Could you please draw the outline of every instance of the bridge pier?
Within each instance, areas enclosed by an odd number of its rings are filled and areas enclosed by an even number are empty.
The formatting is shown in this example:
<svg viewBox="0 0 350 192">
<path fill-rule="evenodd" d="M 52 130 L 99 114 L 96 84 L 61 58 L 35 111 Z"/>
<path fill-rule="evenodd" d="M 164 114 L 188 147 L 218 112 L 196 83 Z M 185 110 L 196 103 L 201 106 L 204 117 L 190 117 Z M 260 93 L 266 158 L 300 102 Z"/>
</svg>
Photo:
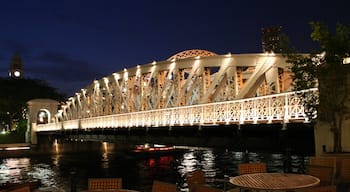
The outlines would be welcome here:
<svg viewBox="0 0 350 192">
<path fill-rule="evenodd" d="M 28 119 L 26 137 L 26 143 L 30 143 L 34 145 L 38 144 L 37 143 L 36 133 L 38 124 L 42 124 L 53 123 L 55 120 L 54 115 L 57 111 L 59 104 L 57 101 L 49 99 L 35 99 L 27 102 L 27 113 Z"/>
</svg>

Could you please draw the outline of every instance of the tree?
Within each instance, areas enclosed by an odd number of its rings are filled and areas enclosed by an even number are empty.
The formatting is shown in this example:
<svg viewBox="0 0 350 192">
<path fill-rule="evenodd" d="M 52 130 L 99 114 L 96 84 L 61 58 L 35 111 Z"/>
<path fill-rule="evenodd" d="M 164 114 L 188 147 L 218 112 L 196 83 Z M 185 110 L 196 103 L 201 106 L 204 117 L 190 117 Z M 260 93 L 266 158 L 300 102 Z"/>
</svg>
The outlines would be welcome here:
<svg viewBox="0 0 350 192">
<path fill-rule="evenodd" d="M 292 48 L 286 49 L 287 62 L 292 64 L 293 79 L 295 90 L 301 90 L 316 87 L 318 86 L 319 94 L 319 98 L 314 95 L 305 96 L 304 104 L 306 113 L 310 119 L 315 120 L 315 112 L 317 109 L 317 120 L 328 123 L 330 126 L 330 130 L 333 134 L 333 152 L 341 152 L 342 150 L 341 139 L 343 122 L 345 119 L 345 115 L 349 113 L 350 104 L 346 102 L 349 98 L 349 84 L 347 79 L 350 77 L 349 72 L 349 66 L 344 65 L 343 61 L 350 56 L 350 26 L 346 26 L 341 24 L 336 24 L 336 29 L 334 34 L 331 33 L 326 25 L 320 22 L 311 22 L 310 24 L 312 28 L 311 39 L 319 44 L 319 50 L 317 54 L 299 54 Z"/>
<path fill-rule="evenodd" d="M 49 86 L 46 82 L 42 80 L 30 79 L 16 79 L 0 78 L 0 89 L 1 87 L 0 96 L 0 127 L 2 123 L 3 124 L 7 125 L 9 129 L 14 120 L 18 121 L 25 118 L 23 115 L 23 111 L 26 107 L 26 102 L 32 99 L 41 98 L 47 98 L 62 101 L 64 100 L 65 96 L 57 92 L 54 88 Z"/>
</svg>

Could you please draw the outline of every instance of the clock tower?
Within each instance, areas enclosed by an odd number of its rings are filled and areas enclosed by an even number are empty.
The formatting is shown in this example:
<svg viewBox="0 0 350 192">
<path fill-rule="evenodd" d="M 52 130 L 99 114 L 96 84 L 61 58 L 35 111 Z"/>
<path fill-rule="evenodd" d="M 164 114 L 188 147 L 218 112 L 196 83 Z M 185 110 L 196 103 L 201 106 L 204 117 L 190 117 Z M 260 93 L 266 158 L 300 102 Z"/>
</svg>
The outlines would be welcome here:
<svg viewBox="0 0 350 192">
<path fill-rule="evenodd" d="M 15 53 L 12 58 L 10 64 L 9 73 L 9 77 L 15 79 L 22 79 L 23 77 L 23 65 L 22 60 L 19 54 L 17 53 Z"/>
</svg>

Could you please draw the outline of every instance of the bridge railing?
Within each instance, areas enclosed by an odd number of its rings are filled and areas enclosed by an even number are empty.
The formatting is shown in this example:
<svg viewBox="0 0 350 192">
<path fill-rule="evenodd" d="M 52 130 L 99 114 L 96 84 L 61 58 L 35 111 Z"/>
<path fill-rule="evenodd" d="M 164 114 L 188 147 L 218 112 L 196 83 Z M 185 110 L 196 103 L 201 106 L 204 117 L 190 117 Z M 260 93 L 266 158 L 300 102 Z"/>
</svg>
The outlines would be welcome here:
<svg viewBox="0 0 350 192">
<path fill-rule="evenodd" d="M 72 120 L 37 126 L 37 131 L 45 131 L 65 129 L 78 129 L 101 128 L 115 128 L 138 127 L 153 127 L 170 126 L 205 125 L 231 124 L 264 123 L 277 123 L 300 122 L 308 122 L 308 119 L 304 112 L 303 101 L 303 93 L 317 94 L 317 88 L 296 92 L 291 92 L 252 98 L 222 102 L 163 109 L 154 110 L 104 116 Z"/>
</svg>

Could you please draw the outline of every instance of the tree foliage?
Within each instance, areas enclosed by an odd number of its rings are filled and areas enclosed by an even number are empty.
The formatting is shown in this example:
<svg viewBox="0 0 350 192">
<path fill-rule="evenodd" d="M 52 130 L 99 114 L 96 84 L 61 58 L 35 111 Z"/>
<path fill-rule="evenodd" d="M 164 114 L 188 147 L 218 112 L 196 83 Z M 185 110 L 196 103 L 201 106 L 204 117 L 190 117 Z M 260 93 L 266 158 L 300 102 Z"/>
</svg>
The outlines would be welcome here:
<svg viewBox="0 0 350 192">
<path fill-rule="evenodd" d="M 55 88 L 49 86 L 46 82 L 42 80 L 30 79 L 18 79 L 0 78 L 0 123 L 5 124 L 10 124 L 13 119 L 19 120 L 24 118 L 22 114 L 23 109 L 26 107 L 26 102 L 32 99 L 42 98 L 55 99 L 53 100 L 63 101 L 65 97 L 64 95 L 57 92 Z"/>
<path fill-rule="evenodd" d="M 332 127 L 330 129 L 333 134 L 334 142 L 333 152 L 338 152 L 342 150 L 341 143 L 341 132 L 345 114 L 350 112 L 349 111 L 347 102 L 349 94 L 349 87 L 347 78 L 349 71 L 349 66 L 343 64 L 344 58 L 349 57 L 350 51 L 350 26 L 346 26 L 341 24 L 337 24 L 335 32 L 331 33 L 326 25 L 320 22 L 312 22 L 310 23 L 312 30 L 311 39 L 319 44 L 319 53 L 311 54 L 298 54 L 297 51 L 289 46 L 285 51 L 287 57 L 287 61 L 292 64 L 292 70 L 294 74 L 293 79 L 295 90 L 302 90 L 315 87 L 318 87 L 319 91 L 319 98 L 315 95 L 304 95 L 305 110 L 310 118 L 314 118 L 316 110 L 318 120 L 326 122 Z"/>
</svg>

